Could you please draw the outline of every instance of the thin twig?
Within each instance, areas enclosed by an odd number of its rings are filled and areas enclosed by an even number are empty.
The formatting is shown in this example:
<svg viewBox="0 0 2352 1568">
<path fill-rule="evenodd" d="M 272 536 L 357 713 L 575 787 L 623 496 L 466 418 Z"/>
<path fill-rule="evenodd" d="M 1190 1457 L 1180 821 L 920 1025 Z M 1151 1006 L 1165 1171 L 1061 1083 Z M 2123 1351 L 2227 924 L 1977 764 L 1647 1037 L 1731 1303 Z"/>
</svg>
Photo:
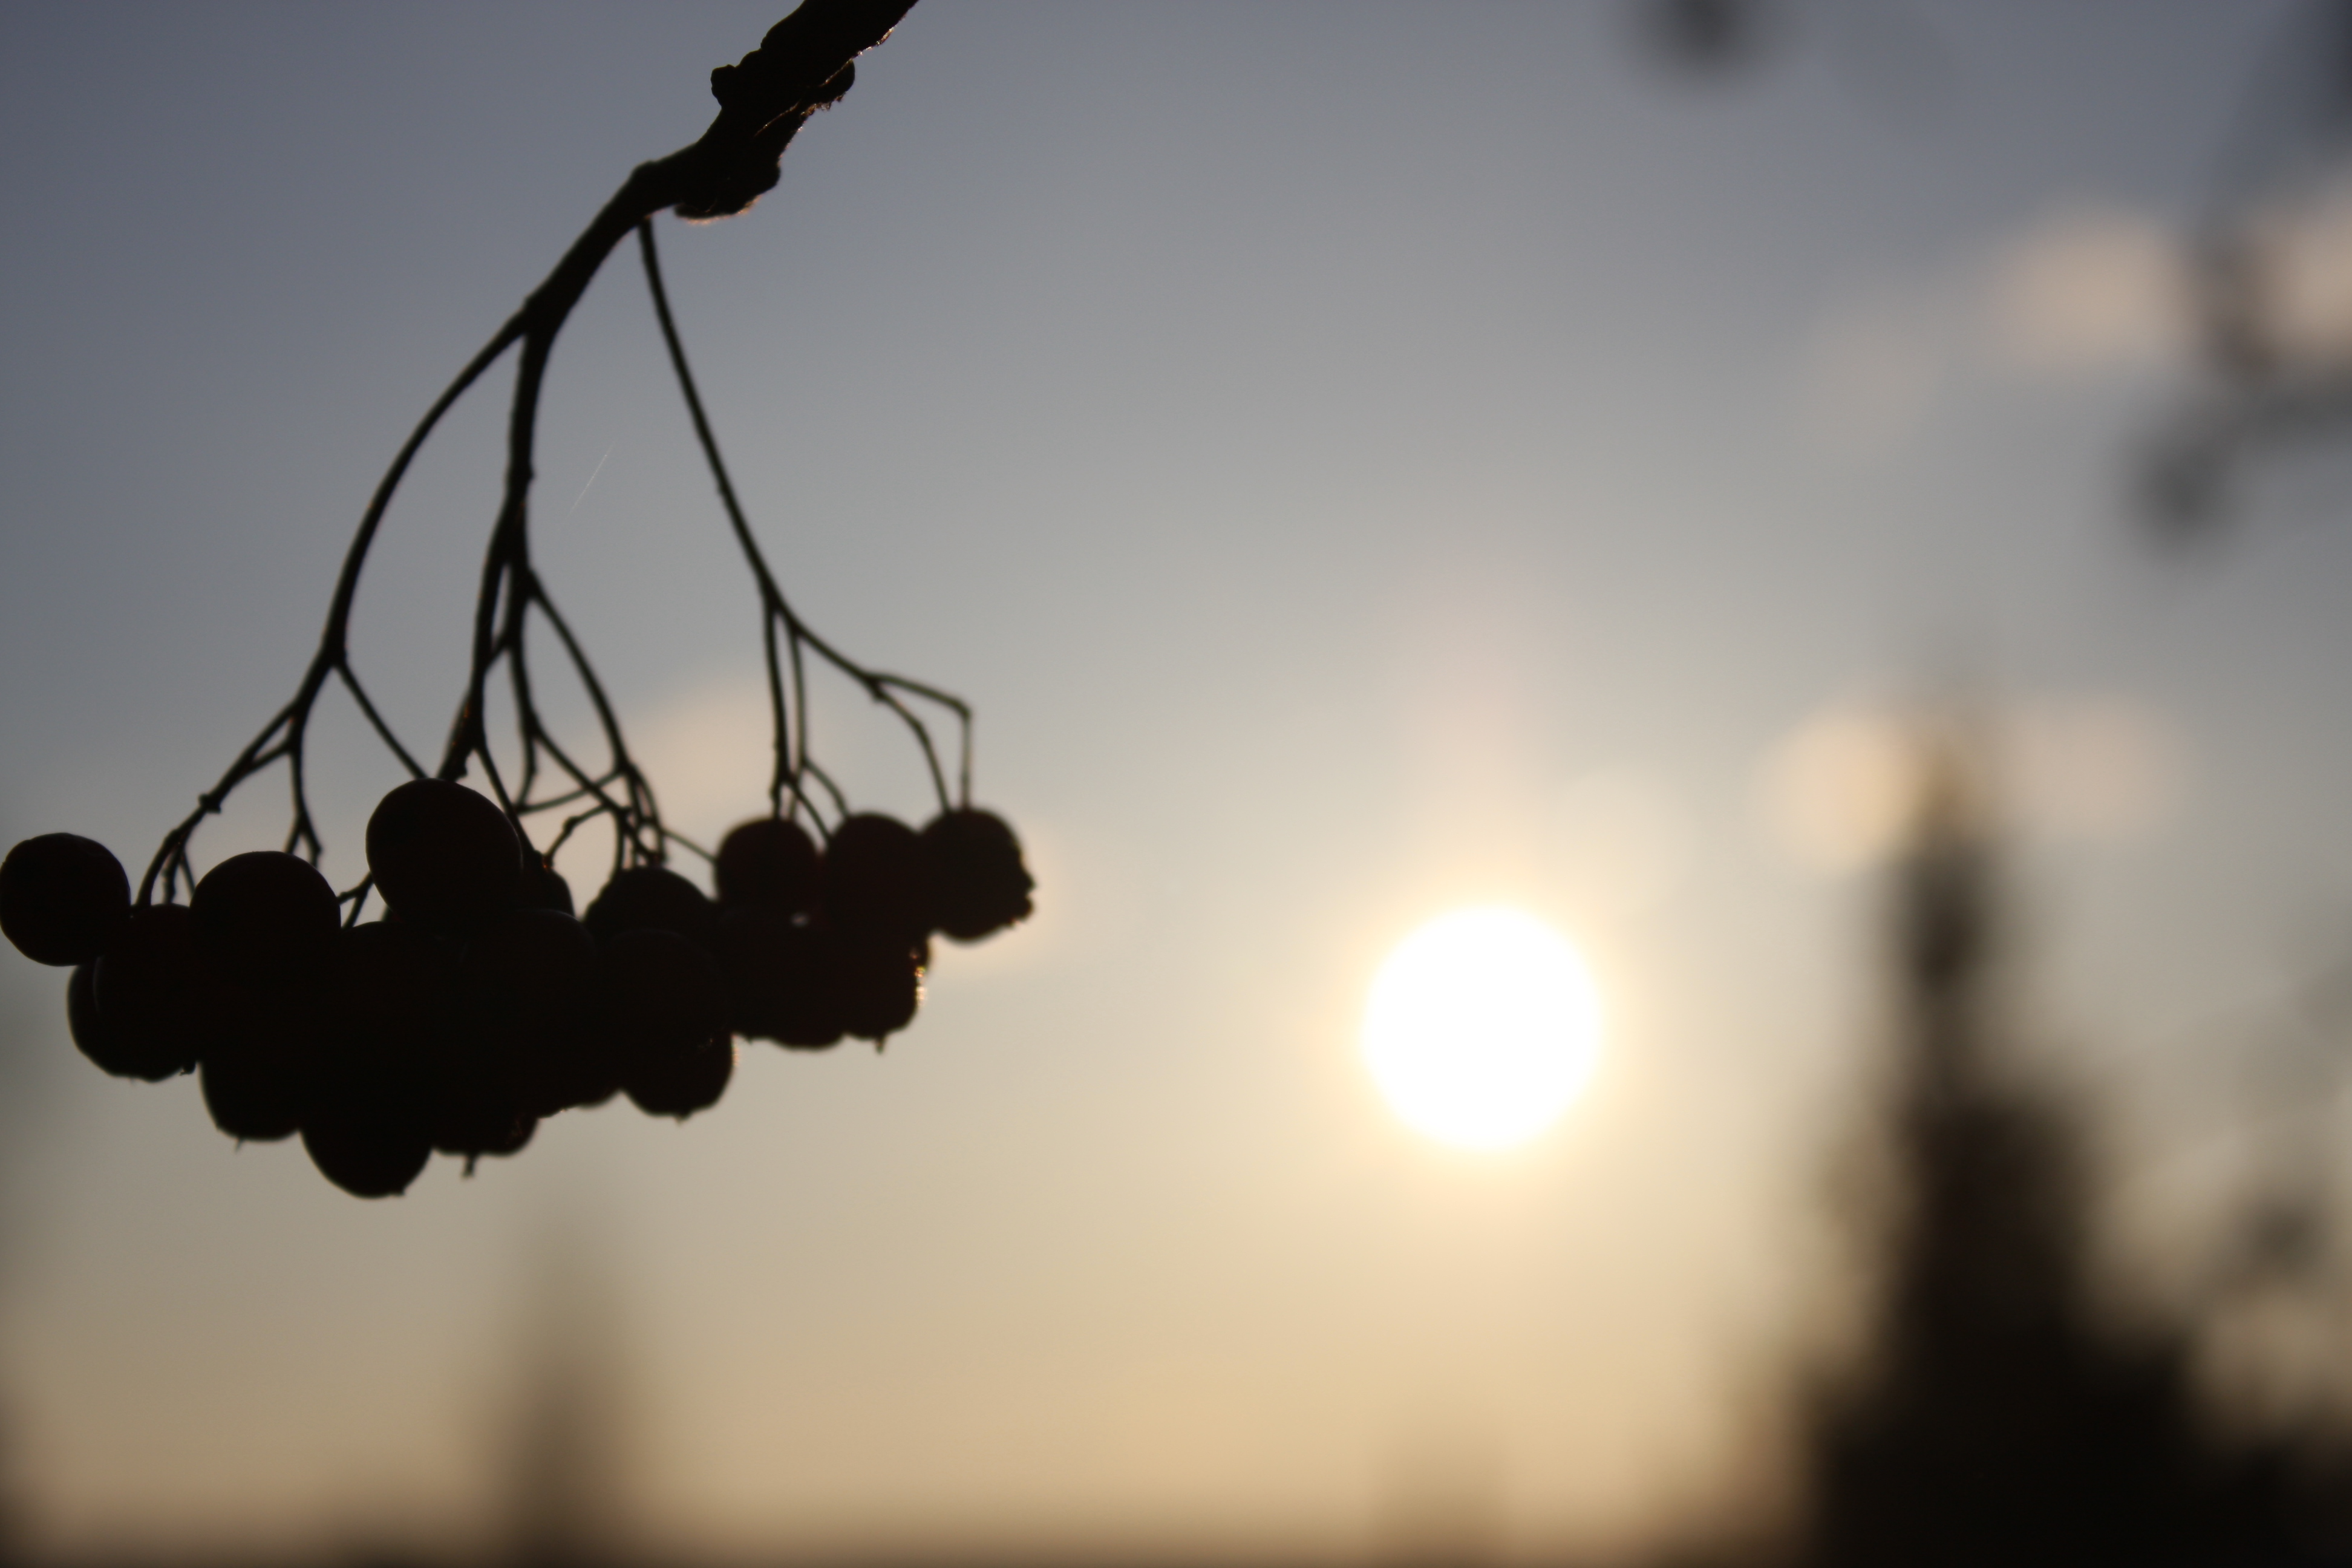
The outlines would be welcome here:
<svg viewBox="0 0 2352 1568">
<path fill-rule="evenodd" d="M 764 640 L 772 693 L 780 693 L 782 681 L 775 665 L 772 623 L 782 621 L 793 647 L 797 689 L 800 676 L 799 651 L 803 643 L 866 690 L 872 700 L 889 708 L 908 727 L 923 754 L 942 811 L 953 805 L 928 726 L 895 695 L 902 690 L 941 705 L 955 714 L 962 735 L 962 794 L 968 801 L 971 714 L 965 701 L 925 684 L 867 669 L 840 653 L 803 622 L 784 597 L 756 542 L 726 468 L 690 370 L 664 285 L 651 225 L 644 222 L 636 227 L 640 254 L 655 310 L 693 428 L 740 550 L 751 570 L 762 599 Z M 806 770 L 805 742 L 809 715 L 804 700 L 795 703 L 802 743 L 793 763 L 795 774 Z M 775 746 L 780 756 L 788 745 L 781 695 L 771 699 L 776 724 Z M 782 791 L 772 787 L 772 801 Z"/>
<path fill-rule="evenodd" d="M 528 680 L 520 674 L 522 623 L 534 604 L 557 620 L 530 574 L 527 521 L 539 394 L 553 342 L 604 259 L 630 229 L 667 208 L 699 219 L 740 214 L 776 182 L 778 161 L 799 128 L 816 110 L 839 100 L 854 80 L 853 58 L 882 41 L 911 7 L 914 0 L 805 0 L 739 63 L 713 70 L 711 87 L 720 110 L 697 142 L 635 169 L 547 277 L 428 408 L 376 487 L 341 568 L 320 640 L 294 696 L 239 753 L 194 812 L 165 834 L 140 882 L 138 902 L 150 904 L 160 877 L 167 902 L 194 876 L 187 847 L 195 830 L 244 782 L 282 758 L 289 762 L 293 818 L 287 843 L 317 859 L 322 852 L 309 806 L 303 762 L 309 719 L 330 675 L 340 675 L 375 732 L 413 775 L 422 772 L 349 669 L 349 624 L 362 572 L 388 508 L 416 454 L 448 410 L 510 346 L 524 344 L 509 421 L 509 465 L 501 502 L 486 555 L 467 684 L 437 773 L 455 780 L 478 762 L 500 805 L 520 826 L 520 807 L 499 776 L 484 727 L 485 692 L 492 667 L 501 656 L 513 659 L 526 711 L 520 715 L 526 790 L 546 731 L 527 702 Z M 653 829 L 651 854 L 657 859 L 664 841 L 650 795 L 627 756 L 585 658 L 558 621 L 574 666 L 590 685 L 630 785 L 626 805 L 598 799 L 634 846 L 642 828 Z M 500 601 L 509 607 L 508 637 L 498 635 Z M 352 903 L 354 920 L 368 886 L 362 882 Z"/>
</svg>

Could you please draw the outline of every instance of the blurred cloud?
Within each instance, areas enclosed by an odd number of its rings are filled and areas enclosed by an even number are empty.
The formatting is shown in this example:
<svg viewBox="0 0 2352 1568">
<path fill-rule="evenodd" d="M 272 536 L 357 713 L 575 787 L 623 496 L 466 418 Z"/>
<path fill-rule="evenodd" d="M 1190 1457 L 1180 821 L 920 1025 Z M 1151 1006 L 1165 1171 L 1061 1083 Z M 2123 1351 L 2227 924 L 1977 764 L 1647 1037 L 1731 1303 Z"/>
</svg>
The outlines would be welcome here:
<svg viewBox="0 0 2352 1568">
<path fill-rule="evenodd" d="M 1916 784 L 1916 764 L 1905 731 L 1887 714 L 1858 707 L 1838 707 L 1811 714 L 1783 737 L 1766 759 L 1759 780 L 1760 806 L 1772 840 L 1801 864 L 1818 870 L 1844 873 L 1881 860 L 1898 842 Z"/>
<path fill-rule="evenodd" d="M 2086 206 L 2059 211 L 1996 249 L 1980 272 L 1981 321 L 1998 363 L 2021 374 L 2047 378 L 2162 366 L 2182 353 L 2189 342 L 2191 306 L 2189 268 L 2178 237 L 2144 216 L 2119 207 Z"/>
<path fill-rule="evenodd" d="M 2029 827 L 2058 838 L 2126 840 L 2151 833 L 2174 817 L 2186 789 L 2187 744 L 2173 723 L 2147 705 L 2123 698 L 2084 697 L 2029 701 L 2007 718 L 2000 739 L 2013 778 L 2018 811 Z"/>
<path fill-rule="evenodd" d="M 1799 426 L 1812 444 L 1832 452 L 1861 456 L 1899 447 L 1917 433 L 1940 404 L 1974 384 L 2066 382 L 2158 370 L 2182 361 L 2195 324 L 2190 269 L 2182 237 L 2153 217 L 2116 205 L 2083 203 L 2055 206 L 2029 226 L 1953 261 L 1860 287 L 1829 306 L 1805 345 L 1800 374 Z M 2346 298 L 2330 305 L 2352 323 L 2352 287 L 2336 286 Z M 2347 210 L 2342 240 L 2352 250 L 2352 209 Z"/>
<path fill-rule="evenodd" d="M 2338 178 L 2294 202 L 2277 205 L 2256 218 L 2250 232 L 2255 264 L 2263 276 L 2263 298 L 2269 318 L 2265 324 L 2269 339 L 2302 357 L 2334 362 L 2352 355 L 2352 179 Z"/>
</svg>

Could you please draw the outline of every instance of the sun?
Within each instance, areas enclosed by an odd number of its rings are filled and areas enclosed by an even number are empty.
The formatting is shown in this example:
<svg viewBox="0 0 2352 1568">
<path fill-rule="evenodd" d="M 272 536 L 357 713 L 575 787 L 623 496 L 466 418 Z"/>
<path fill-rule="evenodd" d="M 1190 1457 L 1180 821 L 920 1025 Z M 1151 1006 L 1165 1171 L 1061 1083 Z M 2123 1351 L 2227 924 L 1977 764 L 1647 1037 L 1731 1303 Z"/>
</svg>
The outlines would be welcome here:
<svg viewBox="0 0 2352 1568">
<path fill-rule="evenodd" d="M 1533 914 L 1497 905 L 1456 910 L 1432 921 L 1403 939 L 1382 964 L 1369 993 L 1361 1039 L 1364 1059 L 1383 1096 L 1404 1122 L 1437 1141 L 1466 1149 L 1496 1150 L 1525 1142 L 1549 1127 L 1576 1098 L 1595 1066 L 1601 1030 L 1599 998 L 1584 962 L 1567 939 Z"/>
</svg>

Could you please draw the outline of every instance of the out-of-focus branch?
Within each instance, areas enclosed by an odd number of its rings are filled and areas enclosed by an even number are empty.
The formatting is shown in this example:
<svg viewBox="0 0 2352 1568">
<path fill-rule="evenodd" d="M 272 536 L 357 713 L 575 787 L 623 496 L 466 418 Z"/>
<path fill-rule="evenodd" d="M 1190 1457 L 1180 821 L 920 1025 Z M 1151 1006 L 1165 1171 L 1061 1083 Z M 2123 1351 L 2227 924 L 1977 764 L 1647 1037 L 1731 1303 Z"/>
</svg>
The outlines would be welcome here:
<svg viewBox="0 0 2352 1568">
<path fill-rule="evenodd" d="M 2179 544 L 2205 538 L 2227 523 L 2235 509 L 2231 490 L 2238 471 L 2269 452 L 2338 440 L 2352 425 L 2352 370 L 2332 367 L 2230 384 L 2181 409 L 2147 447 L 2139 476 L 2141 522 L 2158 543 Z"/>
</svg>

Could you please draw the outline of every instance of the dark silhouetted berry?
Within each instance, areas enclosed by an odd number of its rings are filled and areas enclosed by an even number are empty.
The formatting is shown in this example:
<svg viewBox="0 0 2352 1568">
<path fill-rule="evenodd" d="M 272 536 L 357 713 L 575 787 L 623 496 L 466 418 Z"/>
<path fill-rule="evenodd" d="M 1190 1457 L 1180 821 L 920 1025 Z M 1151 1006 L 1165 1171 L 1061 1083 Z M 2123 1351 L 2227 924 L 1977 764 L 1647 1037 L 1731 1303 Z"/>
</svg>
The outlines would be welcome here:
<svg viewBox="0 0 2352 1568">
<path fill-rule="evenodd" d="M 501 1022 L 523 1028 L 559 1016 L 584 1017 L 594 982 L 598 951 L 586 928 L 579 921 L 555 910 L 517 908 L 505 912 L 483 928 L 464 949 L 460 969 L 469 1002 L 486 1008 Z"/>
<path fill-rule="evenodd" d="M 1034 880 L 1024 866 L 1019 844 L 1010 826 L 991 812 L 961 807 L 938 816 L 921 830 L 920 844 L 926 900 L 933 928 L 957 941 L 973 942 L 1024 920 L 1033 912 Z"/>
<path fill-rule="evenodd" d="M 409 1085 L 419 1100 L 425 1134 L 435 1149 L 467 1157 L 513 1152 L 530 1141 L 551 1062 L 576 1043 L 585 1026 L 570 993 L 587 973 L 585 965 L 562 963 L 565 947 L 580 959 L 593 952 L 577 923 L 551 912 L 515 910 L 490 922 L 461 961 L 451 948 L 413 928 L 384 922 L 354 929 L 345 958 L 346 1076 Z"/>
<path fill-rule="evenodd" d="M 726 994 L 718 961 L 708 952 L 673 931 L 643 928 L 622 933 L 604 945 L 600 955 L 602 994 L 605 1024 L 623 1054 L 625 1083 L 628 1064 L 643 1054 L 675 1055 L 687 1052 L 728 1026 Z"/>
<path fill-rule="evenodd" d="M 598 894 L 583 919 L 598 943 L 608 942 L 630 930 L 650 929 L 672 931 L 706 949 L 715 941 L 718 909 L 692 882 L 662 866 L 640 865 L 619 871 Z"/>
<path fill-rule="evenodd" d="M 845 1034 L 878 1042 L 911 1024 L 921 998 L 921 984 L 928 956 L 923 949 L 889 937 L 842 937 L 834 944 L 832 982 Z"/>
<path fill-rule="evenodd" d="M 427 1112 L 423 1095 L 412 1081 L 361 1073 L 334 1084 L 312 1107 L 301 1128 L 303 1145 L 322 1174 L 347 1192 L 366 1199 L 403 1194 L 427 1163 L 432 1151 Z"/>
<path fill-rule="evenodd" d="M 385 795 L 371 817 L 366 833 L 367 860 L 380 892 L 401 918 L 445 933 L 460 933 L 521 900 L 523 869 L 520 842 L 504 813 L 489 799 L 456 783 L 436 779 L 413 779 Z"/>
<path fill-rule="evenodd" d="M 427 1131 L 435 1150 L 465 1158 L 469 1174 L 480 1157 L 512 1155 L 529 1143 L 540 1119 L 523 1107 L 519 1088 L 507 1075 L 488 1070 L 466 1070 L 468 1064 L 450 1063 L 436 1075 L 431 1085 Z"/>
<path fill-rule="evenodd" d="M 37 837 L 17 843 L 0 864 L 0 931 L 30 960 L 50 965 L 81 964 L 96 959 L 130 912 L 130 889 L 122 866 L 104 846 L 80 836 L 60 833 Z"/>
<path fill-rule="evenodd" d="M 232 1042 L 209 1050 L 198 1071 L 204 1100 L 218 1130 L 239 1142 L 271 1142 L 289 1136 L 299 1129 L 307 1100 L 302 1086 L 289 1080 L 265 1054 L 246 1042 Z"/>
<path fill-rule="evenodd" d="M 336 943 L 340 907 L 333 889 L 314 867 L 292 854 L 257 850 L 231 857 L 205 875 L 190 900 L 204 958 L 220 976 L 240 985 L 278 987 L 318 976 Z"/>
<path fill-rule="evenodd" d="M 836 977 L 836 935 L 820 927 L 796 926 L 784 945 L 777 991 L 780 1005 L 770 1038 L 792 1049 L 825 1049 L 838 1043 L 845 1032 L 845 1021 Z"/>
<path fill-rule="evenodd" d="M 597 947 L 583 923 L 555 910 L 518 908 L 494 918 L 467 945 L 460 966 L 466 1021 L 460 1047 L 476 1059 L 478 1071 L 509 1074 L 523 1110 L 540 1116 L 589 1101 L 611 1073 L 594 1059 L 602 1047 L 596 1025 Z"/>
<path fill-rule="evenodd" d="M 786 916 L 763 909 L 740 908 L 726 910 L 720 919 L 715 948 L 726 990 L 729 1027 L 745 1037 L 772 1037 L 780 999 L 774 994 L 784 945 L 793 926 Z"/>
<path fill-rule="evenodd" d="M 390 1070 L 425 1061 L 446 1049 L 457 1025 L 457 955 L 453 948 L 416 925 L 387 920 L 343 929 L 337 939 L 331 991 L 335 1012 L 329 1055 L 354 1062 L 366 1070 Z"/>
<path fill-rule="evenodd" d="M 730 1022 L 736 1032 L 803 1050 L 832 1047 L 843 1037 L 844 1026 L 835 976 L 835 934 L 822 927 L 793 923 L 763 910 L 730 911 L 721 922 L 719 960 L 726 983 Z"/>
<path fill-rule="evenodd" d="M 541 864 L 527 864 L 524 868 L 522 903 L 528 907 L 555 910 L 567 915 L 575 915 L 576 910 L 569 882 L 551 867 Z"/>
<path fill-rule="evenodd" d="M 100 1061 L 109 1071 L 154 1081 L 194 1067 L 220 1029 L 222 1005 L 221 990 L 200 962 L 194 916 L 186 906 L 165 904 L 132 910 L 94 967 L 92 982 L 100 1038 L 113 1065 Z"/>
<path fill-rule="evenodd" d="M 538 1059 L 535 1075 L 525 1080 L 526 1108 L 543 1117 L 562 1110 L 593 1107 L 611 1100 L 621 1089 L 621 1053 L 604 1020 L 593 1020 L 591 1026 Z"/>
<path fill-rule="evenodd" d="M 417 924 L 387 920 L 341 930 L 337 942 L 328 994 L 330 1030 L 317 1060 L 314 1094 L 302 1120 L 301 1137 L 315 1164 L 335 1184 L 362 1197 L 385 1196 L 404 1191 L 430 1156 L 433 1096 L 440 1065 L 454 1050 L 460 1033 L 457 952 Z"/>
<path fill-rule="evenodd" d="M 156 1064 L 134 1051 L 125 1050 L 100 1018 L 95 998 L 95 963 L 85 963 L 75 968 L 68 987 L 68 1013 L 70 1035 L 82 1054 L 111 1076 L 156 1079 L 169 1076 L 179 1068 L 167 1060 L 155 1071 Z"/>
<path fill-rule="evenodd" d="M 821 901 L 825 921 L 851 936 L 895 936 L 910 942 L 929 930 L 919 837 L 914 830 L 896 818 L 873 813 L 849 816 L 835 827 L 822 858 Z"/>
<path fill-rule="evenodd" d="M 238 1141 L 268 1142 L 284 1138 L 298 1131 L 318 1089 L 322 1065 L 331 1050 L 329 1004 L 324 990 L 280 991 L 253 995 L 223 1032 L 223 1037 L 207 1047 L 199 1070 L 203 1097 L 217 1128 Z"/>
<path fill-rule="evenodd" d="M 683 1053 L 645 1056 L 629 1064 L 623 1085 L 631 1100 L 648 1115 L 674 1117 L 681 1121 L 718 1101 L 730 1079 L 736 1055 L 732 1037 L 720 1032 Z"/>
<path fill-rule="evenodd" d="M 819 854 L 808 833 L 795 822 L 772 817 L 745 823 L 731 830 L 720 845 L 714 869 L 720 909 L 761 909 L 789 917 L 812 913 L 817 900 Z"/>
</svg>

